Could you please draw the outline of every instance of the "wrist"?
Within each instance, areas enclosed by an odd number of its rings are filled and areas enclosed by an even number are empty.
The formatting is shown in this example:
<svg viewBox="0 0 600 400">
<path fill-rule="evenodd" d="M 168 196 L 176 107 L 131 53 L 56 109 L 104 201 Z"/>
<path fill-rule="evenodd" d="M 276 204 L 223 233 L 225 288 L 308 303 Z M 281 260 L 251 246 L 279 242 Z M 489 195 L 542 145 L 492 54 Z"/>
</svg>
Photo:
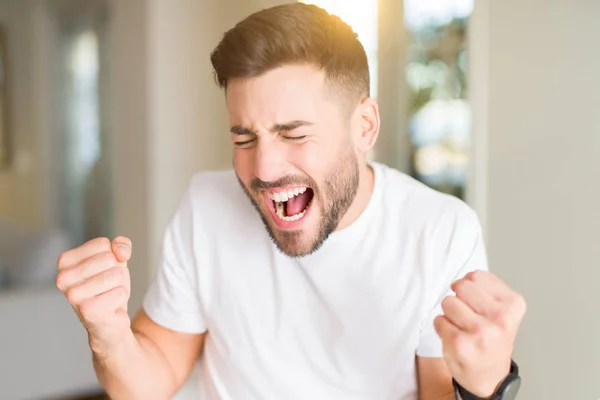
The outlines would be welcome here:
<svg viewBox="0 0 600 400">
<path fill-rule="evenodd" d="M 127 359 L 130 355 L 134 353 L 139 346 L 139 344 L 132 330 L 128 330 L 121 340 L 117 344 L 108 345 L 97 342 L 90 334 L 89 337 L 89 341 L 93 356 L 96 360 L 102 364 L 108 364 L 117 362 L 120 360 Z"/>
<path fill-rule="evenodd" d="M 510 372 L 497 384 L 493 392 L 484 394 L 480 392 L 471 392 L 463 387 L 453 378 L 453 383 L 456 399 L 465 400 L 514 400 L 520 388 L 521 381 L 518 366 L 515 362 L 511 360 Z"/>
<path fill-rule="evenodd" d="M 511 364 L 512 360 L 508 359 L 504 364 L 504 365 L 497 375 L 486 382 L 481 382 L 477 385 L 473 385 L 473 389 L 469 389 L 470 392 L 475 395 L 484 400 L 489 400 L 497 393 L 499 388 L 502 383 L 511 372 Z"/>
</svg>

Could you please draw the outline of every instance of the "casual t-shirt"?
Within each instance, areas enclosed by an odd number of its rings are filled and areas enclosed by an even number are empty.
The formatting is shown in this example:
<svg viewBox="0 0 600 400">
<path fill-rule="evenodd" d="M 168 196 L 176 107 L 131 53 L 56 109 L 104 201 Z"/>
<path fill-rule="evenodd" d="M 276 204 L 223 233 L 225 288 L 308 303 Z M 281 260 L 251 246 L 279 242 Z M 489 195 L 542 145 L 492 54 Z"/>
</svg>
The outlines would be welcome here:
<svg viewBox="0 0 600 400">
<path fill-rule="evenodd" d="M 166 233 L 158 273 L 144 300 L 144 309 L 154 322 L 172 330 L 188 333 L 207 333 L 200 368 L 201 400 L 248 400 L 341 399 L 348 400 L 418 399 L 415 357 L 442 357 L 442 344 L 433 327 L 433 317 L 442 313 L 440 303 L 445 296 L 451 294 L 450 284 L 472 270 L 488 268 L 478 219 L 473 211 L 457 198 L 442 194 L 383 164 L 371 163 L 374 171 L 374 189 L 368 204 L 357 220 L 347 228 L 334 232 L 317 252 L 301 258 L 290 258 L 279 251 L 271 240 L 261 220 L 240 186 L 233 171 L 203 172 L 194 176 L 187 192 Z"/>
</svg>

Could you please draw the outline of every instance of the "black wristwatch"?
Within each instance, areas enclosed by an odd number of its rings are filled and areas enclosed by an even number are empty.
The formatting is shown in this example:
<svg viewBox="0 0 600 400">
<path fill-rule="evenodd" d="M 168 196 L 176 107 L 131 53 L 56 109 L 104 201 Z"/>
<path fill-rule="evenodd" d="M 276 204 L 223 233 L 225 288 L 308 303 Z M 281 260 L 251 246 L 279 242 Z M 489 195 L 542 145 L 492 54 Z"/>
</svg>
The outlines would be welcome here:
<svg viewBox="0 0 600 400">
<path fill-rule="evenodd" d="M 506 378 L 502 381 L 493 395 L 487 399 L 483 399 L 469 392 L 461 386 L 453 379 L 455 399 L 460 400 L 515 400 L 521 384 L 521 379 L 518 370 L 518 366 L 515 362 L 511 360 L 511 368 L 509 373 Z"/>
</svg>

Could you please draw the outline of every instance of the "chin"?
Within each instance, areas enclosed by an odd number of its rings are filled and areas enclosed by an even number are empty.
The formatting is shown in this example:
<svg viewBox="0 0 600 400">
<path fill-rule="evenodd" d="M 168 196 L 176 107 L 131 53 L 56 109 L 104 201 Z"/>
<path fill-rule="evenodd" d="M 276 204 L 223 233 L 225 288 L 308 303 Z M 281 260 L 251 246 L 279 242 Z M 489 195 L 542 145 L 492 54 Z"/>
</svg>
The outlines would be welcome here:
<svg viewBox="0 0 600 400">
<path fill-rule="evenodd" d="M 290 257 L 301 257 L 313 253 L 318 248 L 315 244 L 315 239 L 308 239 L 308 235 L 301 231 L 274 231 L 273 240 L 279 250 L 284 254 Z"/>
<path fill-rule="evenodd" d="M 290 257 L 301 257 L 312 253 L 319 249 L 327 235 L 322 228 L 323 222 L 323 213 L 322 202 L 316 198 L 312 186 L 294 186 L 273 189 L 253 191 L 247 187 L 238 179 L 241 186 L 261 218 L 267 232 L 278 249 L 284 254 Z M 291 206 L 289 201 L 294 198 L 298 198 L 293 200 Z"/>
<path fill-rule="evenodd" d="M 280 221 L 275 222 L 275 217 L 269 210 L 265 211 L 261 206 L 260 214 L 266 229 L 270 237 L 280 252 L 290 257 L 301 257 L 309 254 L 315 251 L 320 245 L 317 239 L 319 229 L 317 221 L 312 220 L 319 214 L 315 213 L 309 218 L 303 219 L 302 223 L 290 228 L 289 225 Z"/>
</svg>

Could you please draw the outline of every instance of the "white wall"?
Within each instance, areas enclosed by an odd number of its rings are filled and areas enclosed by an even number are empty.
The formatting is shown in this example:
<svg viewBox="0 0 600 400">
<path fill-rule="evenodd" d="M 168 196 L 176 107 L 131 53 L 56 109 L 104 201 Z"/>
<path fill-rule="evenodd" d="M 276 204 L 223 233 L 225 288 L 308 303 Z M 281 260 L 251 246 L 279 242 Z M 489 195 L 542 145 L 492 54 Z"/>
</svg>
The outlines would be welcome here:
<svg viewBox="0 0 600 400">
<path fill-rule="evenodd" d="M 381 128 L 374 149 L 374 155 L 376 160 L 406 173 L 411 171 L 411 157 L 412 145 L 407 123 L 406 122 L 409 115 L 410 99 L 410 92 L 406 81 L 399 72 L 404 70 L 407 56 L 407 49 L 410 40 L 409 33 L 404 24 L 397 22 L 403 20 L 404 16 L 403 2 L 396 0 L 378 0 L 379 10 L 378 32 L 379 36 L 378 63 L 378 99 L 381 122 Z"/>
<path fill-rule="evenodd" d="M 597 0 L 546 1 L 536 0 L 487 1 L 482 5 L 489 23 L 489 71 L 487 182 L 487 228 L 491 268 L 527 298 L 528 312 L 518 339 L 515 357 L 522 367 L 524 386 L 519 399 L 582 400 L 600 398 L 600 257 L 600 5 Z"/>
</svg>

